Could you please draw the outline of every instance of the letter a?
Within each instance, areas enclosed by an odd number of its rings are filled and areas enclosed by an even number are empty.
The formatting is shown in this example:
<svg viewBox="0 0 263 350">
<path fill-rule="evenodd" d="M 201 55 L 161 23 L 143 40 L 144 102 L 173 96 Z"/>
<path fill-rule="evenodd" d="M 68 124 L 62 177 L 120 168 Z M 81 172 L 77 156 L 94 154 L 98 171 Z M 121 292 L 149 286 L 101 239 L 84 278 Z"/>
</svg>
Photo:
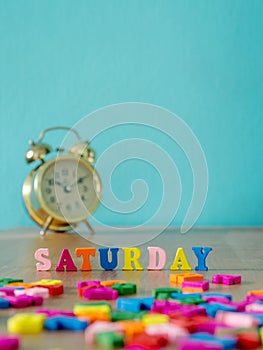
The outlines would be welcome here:
<svg viewBox="0 0 263 350">
<path fill-rule="evenodd" d="M 66 267 L 66 271 L 77 271 L 77 269 L 71 257 L 69 250 L 66 248 L 65 247 L 62 251 L 59 261 L 58 265 L 56 267 L 56 271 L 64 271 L 64 266 Z"/>
<path fill-rule="evenodd" d="M 172 265 L 170 266 L 170 270 L 175 270 L 175 271 L 180 269 L 181 270 L 186 270 L 184 271 L 192 270 L 192 268 L 189 264 L 184 252 L 183 248 L 178 248 L 175 258 Z"/>
</svg>

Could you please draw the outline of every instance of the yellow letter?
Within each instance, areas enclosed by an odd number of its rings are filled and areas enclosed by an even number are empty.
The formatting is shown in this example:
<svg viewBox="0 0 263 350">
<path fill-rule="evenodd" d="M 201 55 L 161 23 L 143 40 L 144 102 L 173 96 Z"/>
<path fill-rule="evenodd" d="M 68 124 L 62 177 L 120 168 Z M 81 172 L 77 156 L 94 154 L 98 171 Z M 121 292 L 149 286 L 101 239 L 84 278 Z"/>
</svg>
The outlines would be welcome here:
<svg viewBox="0 0 263 350">
<path fill-rule="evenodd" d="M 135 268 L 135 270 L 143 270 L 143 268 L 140 264 L 138 260 L 141 254 L 140 249 L 138 248 L 122 248 L 124 252 L 124 263 L 123 270 L 134 270 L 132 263 L 133 261 Z"/>
<path fill-rule="evenodd" d="M 172 265 L 170 266 L 170 270 L 192 270 L 192 268 L 189 264 L 184 252 L 183 248 L 178 248 L 177 252 Z"/>
</svg>

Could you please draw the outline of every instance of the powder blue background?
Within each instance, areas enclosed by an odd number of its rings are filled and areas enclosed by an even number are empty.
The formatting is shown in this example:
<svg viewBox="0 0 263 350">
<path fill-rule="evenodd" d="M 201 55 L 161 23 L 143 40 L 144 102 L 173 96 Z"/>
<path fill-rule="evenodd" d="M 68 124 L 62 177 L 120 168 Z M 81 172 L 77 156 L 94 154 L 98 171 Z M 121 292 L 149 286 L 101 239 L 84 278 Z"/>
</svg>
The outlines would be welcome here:
<svg viewBox="0 0 263 350">
<path fill-rule="evenodd" d="M 71 126 L 84 116 L 98 108 L 110 104 L 129 101 L 140 101 L 163 106 L 180 116 L 193 130 L 205 151 L 209 169 L 209 190 L 206 204 L 197 225 L 262 225 L 263 189 L 262 144 L 263 121 L 262 114 L 263 88 L 263 54 L 262 1 L 223 0 L 161 1 L 126 1 L 48 0 L 42 1 L 28 0 L 10 1 L 0 0 L 0 116 L 1 120 L 0 143 L 0 190 L 1 197 L 0 228 L 32 224 L 24 210 L 21 195 L 22 184 L 30 168 L 23 160 L 29 137 L 35 139 L 43 128 L 55 125 Z M 185 185 L 184 197 L 174 224 L 180 224 L 185 214 L 192 190 L 190 172 L 180 151 L 176 157 Z M 113 185 L 117 195 L 125 199 L 129 189 L 129 168 L 117 170 Z M 146 212 L 134 217 L 112 216 L 99 208 L 97 215 L 109 224 L 133 224 L 145 219 Z M 110 143 L 113 136 L 105 135 L 95 146 L 99 154 L 103 149 L 103 142 Z M 160 196 L 159 190 L 151 194 L 148 210 L 153 209 Z M 141 164 L 133 164 L 133 175 L 141 175 Z M 154 187 L 158 177 L 154 174 L 148 177 L 149 185 Z M 172 146 L 160 136 L 160 143 L 172 150 Z M 141 131 L 132 130 L 132 135 Z"/>
</svg>

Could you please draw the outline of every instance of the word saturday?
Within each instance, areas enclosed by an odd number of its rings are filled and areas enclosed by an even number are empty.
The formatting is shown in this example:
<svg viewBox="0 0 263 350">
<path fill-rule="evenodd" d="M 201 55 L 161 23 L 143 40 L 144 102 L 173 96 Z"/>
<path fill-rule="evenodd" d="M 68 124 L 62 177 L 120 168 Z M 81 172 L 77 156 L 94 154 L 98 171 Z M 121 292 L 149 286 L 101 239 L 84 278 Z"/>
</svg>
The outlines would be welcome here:
<svg viewBox="0 0 263 350">
<path fill-rule="evenodd" d="M 120 250 L 123 250 L 123 265 L 122 270 L 144 270 L 140 262 L 141 251 L 138 247 L 120 248 L 108 248 L 107 247 L 98 249 L 100 264 L 101 268 L 107 271 L 118 268 L 118 259 Z M 148 247 L 149 261 L 147 270 L 161 270 L 165 268 L 166 262 L 166 254 L 165 250 L 159 247 Z M 77 258 L 81 258 L 81 271 L 91 271 L 91 257 L 95 257 L 97 249 L 88 247 L 90 248 L 75 248 L 75 254 Z M 46 271 L 52 269 L 52 262 L 49 258 L 49 248 L 38 248 L 34 255 L 37 262 L 36 267 L 38 271 Z M 61 253 L 58 263 L 55 269 L 57 271 L 78 271 L 68 248 L 64 248 Z M 170 267 L 171 272 L 179 270 L 185 271 L 194 269 L 190 265 L 184 252 L 183 248 L 178 248 L 173 261 Z M 194 270 L 203 271 L 207 271 L 206 260 L 207 256 L 212 249 L 209 247 L 192 247 L 192 250 L 197 259 L 197 264 Z"/>
</svg>

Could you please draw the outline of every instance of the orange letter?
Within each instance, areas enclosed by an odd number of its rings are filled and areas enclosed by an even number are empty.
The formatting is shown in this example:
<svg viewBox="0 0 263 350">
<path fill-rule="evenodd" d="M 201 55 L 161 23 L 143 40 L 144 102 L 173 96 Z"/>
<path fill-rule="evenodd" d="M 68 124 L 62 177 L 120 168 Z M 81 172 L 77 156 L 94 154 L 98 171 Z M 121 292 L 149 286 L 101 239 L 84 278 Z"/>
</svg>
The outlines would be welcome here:
<svg viewBox="0 0 263 350">
<path fill-rule="evenodd" d="M 83 271 L 91 271 L 92 269 L 90 263 L 90 255 L 94 257 L 96 253 L 96 248 L 76 248 L 75 251 L 77 257 L 83 256 L 83 258 L 82 265 L 80 269 Z"/>
</svg>

